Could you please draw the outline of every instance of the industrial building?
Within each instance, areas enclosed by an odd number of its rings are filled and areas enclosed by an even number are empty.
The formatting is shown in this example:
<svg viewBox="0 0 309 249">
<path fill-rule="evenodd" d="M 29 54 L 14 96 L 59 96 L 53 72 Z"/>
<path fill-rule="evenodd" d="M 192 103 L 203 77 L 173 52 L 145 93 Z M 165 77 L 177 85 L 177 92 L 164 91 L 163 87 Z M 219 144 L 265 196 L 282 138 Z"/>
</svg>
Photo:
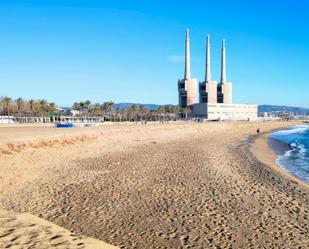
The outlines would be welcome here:
<svg viewBox="0 0 309 249">
<path fill-rule="evenodd" d="M 179 108 L 190 108 L 193 116 L 200 117 L 212 120 L 256 120 L 258 111 L 257 105 L 239 104 L 233 104 L 232 83 L 226 80 L 226 55 L 225 40 L 222 40 L 221 59 L 221 77 L 219 83 L 211 78 L 211 67 L 210 44 L 210 38 L 207 34 L 206 45 L 206 57 L 205 80 L 198 83 L 198 93 L 197 90 L 197 79 L 192 77 L 191 73 L 190 56 L 190 45 L 189 30 L 186 30 L 185 47 L 185 70 L 184 79 L 178 79 L 178 86 Z"/>
</svg>

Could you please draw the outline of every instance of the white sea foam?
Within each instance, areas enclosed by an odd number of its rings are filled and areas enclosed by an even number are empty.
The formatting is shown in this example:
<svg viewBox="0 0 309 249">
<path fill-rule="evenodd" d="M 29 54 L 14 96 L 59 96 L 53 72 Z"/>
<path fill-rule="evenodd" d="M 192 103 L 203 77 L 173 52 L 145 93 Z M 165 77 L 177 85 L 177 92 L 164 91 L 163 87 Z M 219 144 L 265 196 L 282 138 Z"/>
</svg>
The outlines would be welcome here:
<svg viewBox="0 0 309 249">
<path fill-rule="evenodd" d="M 272 133 L 273 136 L 280 135 L 297 134 L 307 132 L 305 131 L 309 130 L 309 125 L 296 125 L 298 126 L 294 126 L 286 130 L 279 131 Z"/>
<path fill-rule="evenodd" d="M 290 150 L 286 151 L 283 155 L 278 155 L 276 162 L 279 165 L 284 169 L 290 173 L 309 183 L 309 145 L 308 141 L 309 133 L 308 134 L 309 129 L 309 125 L 300 125 L 298 126 L 294 126 L 287 130 L 279 131 L 272 134 L 271 137 L 276 139 L 289 145 Z"/>
</svg>

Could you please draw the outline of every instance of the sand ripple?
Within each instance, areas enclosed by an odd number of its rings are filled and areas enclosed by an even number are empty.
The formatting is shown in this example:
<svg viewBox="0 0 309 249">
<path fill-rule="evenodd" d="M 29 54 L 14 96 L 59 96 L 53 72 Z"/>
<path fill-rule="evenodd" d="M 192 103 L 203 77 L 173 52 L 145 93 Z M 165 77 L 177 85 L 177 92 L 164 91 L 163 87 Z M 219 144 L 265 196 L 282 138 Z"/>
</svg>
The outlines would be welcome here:
<svg viewBox="0 0 309 249">
<path fill-rule="evenodd" d="M 29 212 L 51 221 L 69 230 L 99 239 L 124 248 L 290 248 L 309 248 L 309 200 L 308 189 L 303 188 L 296 182 L 290 181 L 256 160 L 251 154 L 246 140 L 235 142 L 232 136 L 220 137 L 209 134 L 199 138 L 163 143 L 154 143 L 123 152 L 117 152 L 95 158 L 78 161 L 75 165 L 38 180 L 26 189 L 2 199 L 0 207 L 21 212 Z"/>
</svg>

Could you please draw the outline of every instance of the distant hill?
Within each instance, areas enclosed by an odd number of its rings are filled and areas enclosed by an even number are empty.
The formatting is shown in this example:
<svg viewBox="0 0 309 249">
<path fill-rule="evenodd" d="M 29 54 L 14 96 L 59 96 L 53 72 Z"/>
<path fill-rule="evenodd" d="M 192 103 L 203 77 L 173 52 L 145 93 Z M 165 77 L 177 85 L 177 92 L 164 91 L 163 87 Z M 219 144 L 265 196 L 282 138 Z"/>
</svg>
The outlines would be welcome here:
<svg viewBox="0 0 309 249">
<path fill-rule="evenodd" d="M 294 114 L 299 114 L 304 115 L 302 114 L 309 115 L 309 108 L 293 107 L 287 106 L 269 105 L 259 105 L 258 107 L 258 111 L 261 112 L 290 112 Z"/>
</svg>

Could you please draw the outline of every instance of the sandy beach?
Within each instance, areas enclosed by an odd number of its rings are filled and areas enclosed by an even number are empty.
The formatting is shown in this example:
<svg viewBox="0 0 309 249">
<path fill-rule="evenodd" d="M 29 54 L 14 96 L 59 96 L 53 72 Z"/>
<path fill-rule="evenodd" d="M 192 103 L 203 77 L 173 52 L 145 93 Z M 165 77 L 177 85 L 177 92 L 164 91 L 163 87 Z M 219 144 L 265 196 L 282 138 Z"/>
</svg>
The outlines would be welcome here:
<svg viewBox="0 0 309 249">
<path fill-rule="evenodd" d="M 26 226 L 32 228 L 22 217 L 27 214 L 39 217 L 37 223 L 48 221 L 51 227 L 55 226 L 56 232 L 46 232 L 43 225 L 37 225 L 35 234 L 41 235 L 30 237 L 34 241 L 40 241 L 31 248 L 39 248 L 39 242 L 51 243 L 51 234 L 61 233 L 64 242 L 56 245 L 60 248 L 83 248 L 86 244 L 105 242 L 121 248 L 309 248 L 309 187 L 288 174 L 275 164 L 275 155 L 268 145 L 267 134 L 256 138 L 255 132 L 258 127 L 265 133 L 275 129 L 292 126 L 296 123 L 268 123 L 234 122 L 192 123 L 172 123 L 139 125 L 133 124 L 117 124 L 94 127 L 67 129 L 58 129 L 50 127 L 0 127 L 0 220 L 7 220 L 0 224 L 0 247 L 4 245 L 27 247 L 25 236 L 15 236 Z M 6 235 L 11 220 L 18 221 L 11 233 Z M 104 248 L 105 244 L 98 244 L 97 248 Z M 82 241 L 79 245 L 72 236 Z"/>
</svg>

